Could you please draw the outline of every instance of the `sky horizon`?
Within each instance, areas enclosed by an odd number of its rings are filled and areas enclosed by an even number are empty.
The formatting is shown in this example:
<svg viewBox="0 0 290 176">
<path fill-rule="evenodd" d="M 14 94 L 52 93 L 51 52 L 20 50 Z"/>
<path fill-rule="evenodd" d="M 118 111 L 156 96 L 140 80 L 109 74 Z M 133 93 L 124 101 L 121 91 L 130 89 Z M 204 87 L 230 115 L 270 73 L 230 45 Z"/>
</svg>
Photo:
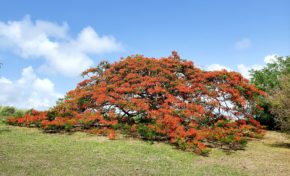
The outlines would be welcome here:
<svg viewBox="0 0 290 176">
<path fill-rule="evenodd" d="M 262 68 L 266 63 L 270 62 L 277 56 L 285 56 L 290 55 L 290 13 L 288 9 L 290 5 L 290 0 L 238 0 L 234 1 L 226 0 L 217 1 L 209 0 L 203 1 L 199 0 L 193 1 L 162 0 L 158 1 L 134 1 L 130 0 L 118 1 L 72 1 L 65 0 L 60 2 L 55 0 L 43 2 L 32 0 L 21 2 L 12 0 L 1 4 L 0 9 L 0 63 L 4 63 L 0 69 L 0 105 L 10 105 L 25 108 L 47 109 L 55 104 L 56 99 L 64 96 L 67 91 L 74 89 L 77 83 L 81 80 L 80 73 L 89 67 L 96 66 L 102 59 L 111 62 L 117 61 L 122 57 L 137 54 L 158 58 L 171 55 L 171 51 L 176 50 L 183 59 L 192 60 L 197 66 L 207 70 L 216 70 L 224 68 L 239 72 L 249 78 L 248 70 Z"/>
</svg>

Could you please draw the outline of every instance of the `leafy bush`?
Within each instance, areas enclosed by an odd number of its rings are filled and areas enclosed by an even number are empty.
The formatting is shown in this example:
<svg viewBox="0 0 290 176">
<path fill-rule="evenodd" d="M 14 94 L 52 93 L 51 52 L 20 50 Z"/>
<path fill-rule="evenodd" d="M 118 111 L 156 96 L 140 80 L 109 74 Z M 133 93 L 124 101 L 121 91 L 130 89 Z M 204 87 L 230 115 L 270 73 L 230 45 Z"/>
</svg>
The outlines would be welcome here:
<svg viewBox="0 0 290 176">
<path fill-rule="evenodd" d="M 150 140 L 159 140 L 169 142 L 184 150 L 194 151 L 201 154 L 208 154 L 208 145 L 225 145 L 235 149 L 239 148 L 242 140 L 262 132 L 260 124 L 254 120 L 257 110 L 255 106 L 257 96 L 263 96 L 264 93 L 251 84 L 237 72 L 219 71 L 204 71 L 194 66 L 192 62 L 180 59 L 177 53 L 173 52 L 171 56 L 158 59 L 135 55 L 109 65 L 107 62 L 102 62 L 98 67 L 89 69 L 82 74 L 89 77 L 78 84 L 77 88 L 67 93 L 66 97 L 56 106 L 47 112 L 39 112 L 31 115 L 27 114 L 22 117 L 8 119 L 9 123 L 24 126 L 41 123 L 40 127 L 48 131 L 75 130 L 83 130 L 101 134 L 107 134 L 110 139 L 115 138 L 115 130 L 124 131 L 128 134 Z"/>
</svg>

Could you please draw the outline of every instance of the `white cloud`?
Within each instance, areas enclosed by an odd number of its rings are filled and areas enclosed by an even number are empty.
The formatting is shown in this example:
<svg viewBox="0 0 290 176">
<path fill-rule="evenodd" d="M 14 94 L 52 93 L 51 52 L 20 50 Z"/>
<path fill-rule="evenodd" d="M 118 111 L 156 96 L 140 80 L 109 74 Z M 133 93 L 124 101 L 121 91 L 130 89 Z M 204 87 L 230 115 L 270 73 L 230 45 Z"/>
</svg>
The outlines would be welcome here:
<svg viewBox="0 0 290 176">
<path fill-rule="evenodd" d="M 40 20 L 32 21 L 29 16 L 27 16 L 19 21 L 0 22 L 0 48 L 11 50 L 23 58 L 37 58 L 44 59 L 44 63 L 40 68 L 41 70 L 52 73 L 60 73 L 67 76 L 76 76 L 89 67 L 93 65 L 94 62 L 89 55 L 92 54 L 94 55 L 122 50 L 122 45 L 111 36 L 99 36 L 92 27 L 86 27 L 80 32 L 76 38 L 71 37 L 69 34 L 69 27 L 67 23 L 59 24 Z"/>
<path fill-rule="evenodd" d="M 280 56 L 276 54 L 272 54 L 270 55 L 265 56 L 264 61 L 264 62 L 268 64 L 268 63 L 272 63 L 276 62 L 278 57 Z"/>
<path fill-rule="evenodd" d="M 210 71 L 219 71 L 225 69 L 229 71 L 231 71 L 231 69 L 225 66 L 218 64 L 210 64 L 212 65 L 207 66 L 207 70 Z"/>
<path fill-rule="evenodd" d="M 238 71 L 246 78 L 249 78 L 249 71 L 251 68 L 244 65 L 245 64 L 241 64 L 236 67 L 238 67 Z"/>
<path fill-rule="evenodd" d="M 105 36 L 101 37 L 95 32 L 93 28 L 89 27 L 87 27 L 82 30 L 77 39 L 75 45 L 80 51 L 88 53 L 99 54 L 104 52 L 108 52 L 115 51 L 119 50 L 121 47 L 114 38 L 115 37 L 109 36 Z"/>
<path fill-rule="evenodd" d="M 237 65 L 237 71 L 241 73 L 245 78 L 250 79 L 250 75 L 249 71 L 253 69 L 254 70 L 258 70 L 262 69 L 265 65 L 266 64 L 271 63 L 272 63 L 276 62 L 279 55 L 275 54 L 271 54 L 264 57 L 264 62 L 265 64 L 259 65 L 252 65 L 248 66 L 244 64 L 241 64 Z M 211 71 L 213 71 L 225 69 L 229 71 L 230 71 L 234 70 L 230 68 L 219 64 L 211 64 L 206 67 L 206 70 Z"/>
<path fill-rule="evenodd" d="M 250 79 L 250 75 L 249 70 L 253 69 L 255 70 L 259 70 L 263 68 L 263 67 L 262 65 L 258 65 L 246 66 L 243 64 L 241 64 L 237 66 L 238 70 L 245 78 Z"/>
<path fill-rule="evenodd" d="M 245 77 L 249 79 L 250 77 L 249 70 L 254 69 L 254 70 L 258 70 L 262 69 L 265 65 L 266 64 L 271 63 L 272 63 L 276 62 L 278 57 L 280 56 L 276 54 L 270 54 L 272 55 L 268 55 L 264 57 L 264 62 L 265 64 L 261 65 L 256 65 L 246 66 L 243 64 L 238 65 L 237 68 L 238 66 L 238 71 Z"/>
<path fill-rule="evenodd" d="M 239 50 L 241 50 L 245 49 L 250 48 L 252 44 L 251 40 L 247 38 L 244 38 L 240 40 L 235 43 L 235 48 Z"/>
<path fill-rule="evenodd" d="M 62 96 L 62 95 L 56 92 L 54 88 L 54 84 L 50 80 L 45 78 L 43 79 L 37 77 L 34 72 L 33 68 L 31 66 L 23 69 L 21 77 L 17 81 L 12 81 L 4 77 L 0 77 L 0 105 L 6 105 L 15 106 L 19 108 L 33 108 L 41 110 L 47 109 L 55 104 L 56 100 Z"/>
</svg>

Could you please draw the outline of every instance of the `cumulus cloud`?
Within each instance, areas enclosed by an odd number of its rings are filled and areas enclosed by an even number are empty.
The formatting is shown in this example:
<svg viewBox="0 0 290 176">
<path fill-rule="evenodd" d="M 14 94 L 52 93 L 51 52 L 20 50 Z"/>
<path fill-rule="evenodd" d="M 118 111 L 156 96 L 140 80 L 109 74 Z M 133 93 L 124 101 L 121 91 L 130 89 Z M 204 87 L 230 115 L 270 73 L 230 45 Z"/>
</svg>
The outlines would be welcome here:
<svg viewBox="0 0 290 176">
<path fill-rule="evenodd" d="M 270 54 L 272 55 L 268 55 L 264 58 L 264 62 L 268 64 L 268 63 L 272 63 L 276 62 L 278 57 L 280 56 L 276 54 Z"/>
<path fill-rule="evenodd" d="M 93 65 L 94 62 L 90 55 L 94 55 L 118 51 L 122 50 L 122 45 L 112 36 L 99 36 L 92 27 L 86 27 L 74 38 L 69 35 L 69 27 L 67 23 L 59 24 L 40 20 L 32 21 L 29 16 L 27 16 L 19 21 L 0 22 L 0 48 L 14 52 L 23 58 L 36 58 L 43 59 L 44 62 L 40 69 L 47 72 L 54 73 L 60 73 L 66 76 L 76 76 L 89 67 Z"/>
<path fill-rule="evenodd" d="M 250 48 L 252 44 L 251 40 L 247 38 L 244 38 L 240 40 L 235 43 L 235 47 L 237 50 L 241 50 L 245 49 Z"/>
<path fill-rule="evenodd" d="M 32 67 L 23 68 L 21 77 L 15 81 L 10 80 L 4 77 L 0 77 L 0 105 L 6 105 L 15 106 L 19 108 L 33 108 L 41 110 L 47 109 L 55 104 L 56 100 L 63 96 L 55 91 L 53 82 L 46 78 L 42 79 L 36 76 Z"/>
<path fill-rule="evenodd" d="M 265 64 L 272 63 L 276 62 L 278 57 L 280 57 L 279 55 L 275 54 L 271 54 L 264 57 L 264 64 L 258 65 L 249 65 L 241 64 L 237 65 L 237 71 L 241 73 L 245 78 L 250 79 L 250 75 L 249 71 L 253 69 L 254 70 L 258 70 L 262 69 L 265 65 Z M 230 68 L 219 64 L 212 64 L 210 65 L 209 65 L 205 68 L 209 71 L 216 71 L 225 69 L 229 71 L 230 71 L 234 70 Z"/>
<path fill-rule="evenodd" d="M 212 65 L 208 65 L 206 69 L 209 71 L 219 71 L 225 69 L 229 71 L 231 70 L 231 69 L 225 66 L 218 64 L 210 64 Z"/>
<path fill-rule="evenodd" d="M 250 77 L 249 70 L 253 69 L 258 70 L 256 69 L 261 69 L 264 67 L 261 65 L 255 65 L 247 66 L 243 64 L 239 64 L 238 66 L 237 64 L 237 71 L 241 73 L 245 78 L 249 79 Z M 230 68 L 219 64 L 211 64 L 206 67 L 206 70 L 211 71 L 219 71 L 225 69 L 228 71 L 232 71 L 234 70 Z"/>
<path fill-rule="evenodd" d="M 280 56 L 276 54 L 270 54 L 272 55 L 268 55 L 264 57 L 264 61 L 265 64 L 260 65 L 255 65 L 247 66 L 243 64 L 238 65 L 237 68 L 238 66 L 238 71 L 245 77 L 249 79 L 250 77 L 249 70 L 258 70 L 262 69 L 265 65 L 266 64 L 271 63 L 272 63 L 276 62 L 278 57 Z"/>
</svg>

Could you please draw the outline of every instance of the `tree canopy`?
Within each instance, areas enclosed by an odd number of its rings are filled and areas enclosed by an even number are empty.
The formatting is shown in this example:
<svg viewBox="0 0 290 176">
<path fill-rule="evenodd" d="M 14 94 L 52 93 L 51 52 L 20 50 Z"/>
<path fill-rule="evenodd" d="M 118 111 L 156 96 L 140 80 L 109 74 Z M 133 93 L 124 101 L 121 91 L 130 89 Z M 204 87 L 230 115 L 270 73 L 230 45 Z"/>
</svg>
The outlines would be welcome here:
<svg viewBox="0 0 290 176">
<path fill-rule="evenodd" d="M 225 71 L 205 71 L 198 68 L 190 61 L 182 60 L 176 52 L 172 52 L 171 56 L 158 59 L 145 57 L 141 55 L 133 55 L 112 64 L 103 61 L 98 67 L 87 69 L 82 75 L 88 78 L 80 82 L 75 89 L 67 93 L 66 98 L 48 112 L 33 112 L 22 117 L 10 119 L 8 123 L 27 126 L 38 126 L 47 131 L 74 130 L 82 130 L 105 134 L 114 139 L 116 130 L 134 136 L 153 141 L 154 140 L 168 141 L 183 149 L 192 150 L 199 153 L 206 153 L 206 146 L 224 144 L 231 148 L 240 148 L 245 142 L 245 137 L 252 137 L 262 132 L 260 124 L 254 118 L 258 108 L 255 97 L 264 95 L 264 93 L 253 85 L 239 73 Z"/>
<path fill-rule="evenodd" d="M 271 63 L 268 63 L 263 69 L 259 70 L 252 70 L 250 71 L 251 75 L 251 82 L 257 86 L 260 89 L 266 92 L 269 92 L 275 88 L 279 87 L 281 84 L 280 80 L 278 79 L 282 76 L 290 73 L 290 57 L 288 56 L 286 57 L 278 57 L 276 58 L 277 60 Z"/>
</svg>

